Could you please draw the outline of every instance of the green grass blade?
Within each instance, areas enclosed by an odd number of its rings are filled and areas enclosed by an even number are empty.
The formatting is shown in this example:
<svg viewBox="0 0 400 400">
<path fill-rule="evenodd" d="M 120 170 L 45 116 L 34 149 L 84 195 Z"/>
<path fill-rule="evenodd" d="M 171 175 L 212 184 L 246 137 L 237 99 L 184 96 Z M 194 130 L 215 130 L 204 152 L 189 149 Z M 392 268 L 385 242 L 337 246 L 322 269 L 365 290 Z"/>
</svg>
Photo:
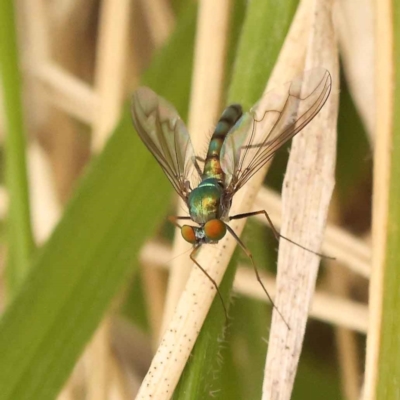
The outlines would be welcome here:
<svg viewBox="0 0 400 400">
<path fill-rule="evenodd" d="M 219 354 L 221 350 L 221 344 L 224 339 L 224 331 L 225 317 L 220 299 L 216 296 L 192 352 L 192 356 L 189 360 L 185 368 L 174 394 L 173 399 L 195 400 L 201 398 L 208 398 L 210 392 L 221 387 L 218 379 L 218 375 L 223 367 L 223 363 Z M 220 286 L 220 292 L 224 300 L 224 303 L 228 309 L 230 292 L 233 282 L 234 274 L 235 270 L 232 265 L 228 269 Z"/>
<path fill-rule="evenodd" d="M 122 123 L 112 137 L 105 150 L 92 167 L 65 213 L 61 222 L 39 256 L 22 290 L 11 305 L 0 322 L 0 391 L 3 399 L 52 399 L 63 384 L 83 348 L 99 322 L 110 301 L 124 282 L 143 241 L 151 235 L 164 214 L 166 206 L 165 195 L 170 189 L 168 182 L 162 176 L 158 166 L 147 152 L 143 150 L 139 138 L 134 134 L 129 117 L 125 116 Z M 158 194 L 153 191 L 157 187 Z"/>
<path fill-rule="evenodd" d="M 274 1 L 270 0 L 256 0 L 249 3 L 245 23 L 241 35 L 236 62 L 228 97 L 229 103 L 237 102 L 243 105 L 244 109 L 249 109 L 261 96 L 274 66 L 296 10 L 298 2 L 297 0 Z"/>
<path fill-rule="evenodd" d="M 388 215 L 386 235 L 385 257 L 383 266 L 383 286 L 381 296 L 383 296 L 382 313 L 380 332 L 380 343 L 376 391 L 374 399 L 400 399 L 400 385 L 398 379 L 400 375 L 400 320 L 399 316 L 400 302 L 400 292 L 399 288 L 400 282 L 400 194 L 400 102 L 400 4 L 392 1 L 393 15 L 393 23 L 392 27 L 394 36 L 393 55 L 394 81 L 392 85 L 394 98 L 392 114 L 393 118 L 391 132 L 390 147 L 386 150 L 390 151 L 390 165 L 389 178 Z M 375 221 L 378 225 L 380 222 Z"/>
<path fill-rule="evenodd" d="M 6 182 L 9 196 L 8 227 L 9 262 L 7 274 L 10 292 L 20 285 L 27 272 L 34 248 L 31 226 L 29 203 L 28 184 L 25 153 L 26 149 L 21 100 L 21 87 L 14 10 L 14 3 L 10 1 L 1 2 L 0 9 L 0 62 L 5 112 L 6 132 Z"/>
<path fill-rule="evenodd" d="M 158 165 L 135 133 L 129 117 L 127 112 L 100 156 L 92 164 L 70 203 L 54 233 L 41 251 L 21 290 L 0 321 L 0 391 L 2 400 L 35 399 L 53 399 L 61 388 L 112 299 L 120 288 L 128 274 L 134 271 L 139 250 L 146 239 L 153 234 L 155 229 L 166 214 L 168 194 L 172 194 L 171 186 Z M 169 44 L 156 58 L 152 68 L 146 75 L 146 83 L 158 91 L 157 82 L 168 82 L 177 97 L 177 104 L 179 108 L 187 101 L 192 55 L 187 52 L 186 44 L 194 31 L 193 23 L 195 14 L 191 11 L 178 27 Z M 171 78 L 169 63 L 172 54 L 179 58 L 189 70 Z"/>
</svg>

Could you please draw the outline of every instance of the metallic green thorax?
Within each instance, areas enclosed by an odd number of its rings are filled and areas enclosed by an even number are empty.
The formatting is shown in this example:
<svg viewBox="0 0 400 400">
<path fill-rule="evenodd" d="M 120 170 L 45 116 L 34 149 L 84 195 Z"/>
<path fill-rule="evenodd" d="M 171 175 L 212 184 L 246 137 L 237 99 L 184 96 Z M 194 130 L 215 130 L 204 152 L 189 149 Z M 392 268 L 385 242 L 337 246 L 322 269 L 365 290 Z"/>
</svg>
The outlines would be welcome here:
<svg viewBox="0 0 400 400">
<path fill-rule="evenodd" d="M 242 115 L 242 108 L 239 104 L 234 104 L 225 109 L 219 121 L 211 138 L 206 158 L 201 182 L 198 187 L 191 192 L 188 199 L 189 211 L 191 218 L 196 222 L 201 225 L 213 219 L 220 219 L 224 218 L 228 208 L 224 200 L 224 188 L 223 184 L 225 175 L 220 164 L 220 154 L 223 142 L 228 133 Z"/>
<path fill-rule="evenodd" d="M 191 192 L 188 199 L 189 211 L 192 219 L 199 224 L 204 224 L 208 221 L 214 219 L 219 219 L 223 214 L 222 202 L 221 201 L 223 197 L 223 188 L 214 177 L 201 181 L 198 187 Z"/>
<path fill-rule="evenodd" d="M 221 182 L 224 180 L 224 173 L 220 164 L 220 152 L 225 138 L 228 133 L 242 115 L 242 107 L 238 104 L 233 104 L 226 108 L 222 114 L 217 124 L 214 132 L 211 138 L 205 162 L 202 178 L 202 180 L 210 178 L 214 178 Z"/>
</svg>

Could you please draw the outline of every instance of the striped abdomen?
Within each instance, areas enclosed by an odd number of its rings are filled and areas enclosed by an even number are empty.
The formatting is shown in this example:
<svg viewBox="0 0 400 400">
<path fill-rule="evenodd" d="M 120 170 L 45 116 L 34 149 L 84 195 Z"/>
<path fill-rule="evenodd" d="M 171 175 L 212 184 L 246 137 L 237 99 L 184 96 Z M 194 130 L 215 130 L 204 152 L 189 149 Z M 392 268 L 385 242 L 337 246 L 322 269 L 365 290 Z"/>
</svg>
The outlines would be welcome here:
<svg viewBox="0 0 400 400">
<path fill-rule="evenodd" d="M 226 136 L 230 130 L 232 128 L 242 115 L 242 107 L 238 104 L 232 104 L 224 110 L 217 124 L 210 141 L 206 157 L 203 173 L 202 180 L 209 178 L 215 178 L 220 181 L 223 181 L 224 177 L 224 173 L 221 168 L 220 161 L 220 154 L 222 145 Z"/>
</svg>

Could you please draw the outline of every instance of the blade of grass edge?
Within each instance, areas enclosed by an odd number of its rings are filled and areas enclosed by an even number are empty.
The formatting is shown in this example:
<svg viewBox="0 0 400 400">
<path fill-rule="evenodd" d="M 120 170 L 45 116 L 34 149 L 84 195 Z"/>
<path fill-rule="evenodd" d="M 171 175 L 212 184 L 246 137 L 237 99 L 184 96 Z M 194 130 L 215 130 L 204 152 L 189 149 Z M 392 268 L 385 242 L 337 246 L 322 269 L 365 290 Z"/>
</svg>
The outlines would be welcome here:
<svg viewBox="0 0 400 400">
<path fill-rule="evenodd" d="M 107 144 L 104 151 L 90 168 L 55 232 L 40 254 L 23 288 L 0 322 L 0 390 L 3 399 L 52 399 L 60 389 L 113 297 L 132 267 L 132 258 L 136 257 L 143 242 L 151 233 L 166 211 L 165 193 L 171 192 L 171 188 L 158 165 L 140 142 L 132 127 L 126 112 L 121 124 Z M 146 83 L 155 88 L 167 80 L 182 109 L 187 102 L 187 94 L 190 81 L 191 56 L 185 57 L 187 40 L 191 40 L 191 23 L 195 13 L 191 11 L 184 16 L 183 25 L 179 24 L 167 48 L 162 50 L 145 78 Z M 171 55 L 180 55 L 180 65 L 189 69 L 171 77 L 169 70 Z M 155 188 L 163 196 L 155 195 Z"/>
<path fill-rule="evenodd" d="M 8 289 L 11 295 L 21 283 L 28 270 L 34 248 L 34 243 L 32 234 L 30 214 L 27 171 L 26 164 L 26 149 L 22 110 L 21 93 L 21 84 L 15 23 L 14 2 L 2 2 L 0 6 L 0 55 L 1 77 L 4 101 L 6 128 L 6 182 L 9 198 L 8 223 L 8 237 L 9 255 L 7 271 L 6 270 Z"/>
<path fill-rule="evenodd" d="M 400 276 L 400 253 L 399 249 L 400 243 L 400 183 L 399 179 L 400 173 L 400 117 L 399 113 L 400 107 L 400 3 L 393 1 L 394 12 L 393 16 L 394 22 L 393 26 L 394 38 L 394 86 L 393 125 L 391 136 L 391 163 L 390 170 L 389 195 L 387 237 L 384 284 L 383 309 L 381 333 L 381 342 L 378 383 L 376 399 L 389 398 L 400 399 L 400 383 L 394 384 L 393 377 L 400 375 L 400 321 L 398 311 L 400 307 L 400 292 L 399 288 Z"/>
<path fill-rule="evenodd" d="M 370 305 L 371 317 L 369 325 L 367 343 L 366 379 L 363 399 L 399 399 L 400 386 L 396 378 L 400 373 L 400 323 L 398 312 L 400 305 L 399 277 L 400 254 L 399 250 L 400 236 L 400 182 L 398 178 L 400 173 L 400 117 L 398 112 L 400 105 L 400 6 L 397 2 L 388 0 L 379 3 L 377 7 L 376 29 L 377 57 L 377 115 L 376 146 L 374 158 L 373 240 L 372 274 L 370 285 Z"/>
<path fill-rule="evenodd" d="M 21 291 L 7 310 L 0 323 L 0 390 L 3 399 L 53 398 L 67 377 L 81 351 L 99 322 L 110 301 L 120 287 L 132 266 L 132 260 L 139 251 L 142 241 L 151 234 L 166 209 L 164 196 L 147 196 L 150 187 L 157 187 L 161 194 L 169 191 L 168 183 L 160 177 L 160 173 L 147 153 L 135 150 L 140 146 L 138 138 L 133 134 L 129 118 L 127 114 L 99 159 L 94 164 L 70 204 L 51 238 L 40 253 Z M 149 207 L 152 211 L 152 218 L 148 217 Z"/>
</svg>

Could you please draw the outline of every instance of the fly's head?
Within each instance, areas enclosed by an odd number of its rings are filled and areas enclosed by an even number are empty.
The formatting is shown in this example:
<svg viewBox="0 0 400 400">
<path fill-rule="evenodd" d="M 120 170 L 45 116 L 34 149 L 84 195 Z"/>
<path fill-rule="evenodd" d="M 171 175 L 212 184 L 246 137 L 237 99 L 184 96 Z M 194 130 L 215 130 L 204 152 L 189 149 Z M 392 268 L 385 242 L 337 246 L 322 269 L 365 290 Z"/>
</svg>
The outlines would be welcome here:
<svg viewBox="0 0 400 400">
<path fill-rule="evenodd" d="M 219 219 L 211 219 L 201 226 L 197 227 L 188 225 L 183 225 L 181 229 L 181 233 L 183 238 L 188 242 L 192 244 L 197 247 L 204 243 L 213 244 L 217 243 L 225 236 L 226 232 L 226 226 L 224 222 Z"/>
</svg>

